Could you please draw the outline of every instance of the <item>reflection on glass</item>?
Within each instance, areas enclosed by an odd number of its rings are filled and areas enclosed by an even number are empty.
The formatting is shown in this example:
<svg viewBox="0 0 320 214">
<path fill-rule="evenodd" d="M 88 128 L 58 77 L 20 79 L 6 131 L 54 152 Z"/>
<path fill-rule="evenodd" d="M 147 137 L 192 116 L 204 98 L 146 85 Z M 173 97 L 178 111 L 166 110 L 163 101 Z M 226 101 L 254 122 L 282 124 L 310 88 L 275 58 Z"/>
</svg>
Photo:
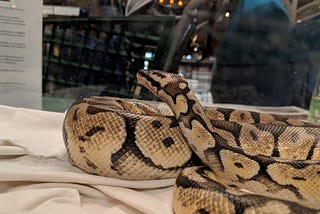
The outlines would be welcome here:
<svg viewBox="0 0 320 214">
<path fill-rule="evenodd" d="M 320 124 L 320 73 L 319 73 L 316 80 L 316 84 L 311 101 L 309 109 L 308 120 L 308 122 Z"/>
</svg>

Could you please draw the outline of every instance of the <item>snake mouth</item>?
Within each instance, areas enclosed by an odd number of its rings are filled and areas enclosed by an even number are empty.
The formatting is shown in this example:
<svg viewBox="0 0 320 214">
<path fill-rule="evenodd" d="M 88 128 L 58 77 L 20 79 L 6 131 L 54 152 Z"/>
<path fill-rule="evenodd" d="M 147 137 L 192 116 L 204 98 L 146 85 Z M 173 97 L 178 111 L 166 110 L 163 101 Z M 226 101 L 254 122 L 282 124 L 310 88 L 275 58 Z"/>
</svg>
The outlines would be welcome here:
<svg viewBox="0 0 320 214">
<path fill-rule="evenodd" d="M 160 91 L 161 86 L 158 81 L 151 77 L 155 74 L 152 70 L 143 70 L 143 69 L 138 71 L 136 76 L 139 84 L 143 86 L 153 93 L 153 94 L 157 96 L 159 89 Z"/>
<path fill-rule="evenodd" d="M 147 70 L 139 70 L 136 75 L 136 77 L 138 81 L 138 83 L 142 85 L 142 84 L 144 81 L 146 77 L 146 74 Z"/>
</svg>

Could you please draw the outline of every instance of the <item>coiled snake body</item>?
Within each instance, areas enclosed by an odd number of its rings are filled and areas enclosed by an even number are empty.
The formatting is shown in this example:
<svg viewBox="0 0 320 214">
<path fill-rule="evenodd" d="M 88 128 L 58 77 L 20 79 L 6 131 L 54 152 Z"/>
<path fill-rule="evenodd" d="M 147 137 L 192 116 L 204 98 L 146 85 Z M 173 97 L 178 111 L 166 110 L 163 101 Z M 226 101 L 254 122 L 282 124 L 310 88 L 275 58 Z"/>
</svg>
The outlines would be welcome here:
<svg viewBox="0 0 320 214">
<path fill-rule="evenodd" d="M 277 118 L 271 115 L 230 109 L 202 107 L 190 89 L 185 79 L 179 75 L 157 71 L 140 70 L 137 75 L 138 81 L 167 103 L 144 101 L 137 101 L 117 98 L 99 97 L 84 98 L 75 102 L 68 111 L 64 123 L 64 137 L 70 159 L 74 165 L 89 173 L 131 180 L 141 180 L 170 178 L 178 176 L 174 187 L 173 206 L 176 213 L 320 213 L 320 128 L 314 125 L 283 118 Z"/>
</svg>

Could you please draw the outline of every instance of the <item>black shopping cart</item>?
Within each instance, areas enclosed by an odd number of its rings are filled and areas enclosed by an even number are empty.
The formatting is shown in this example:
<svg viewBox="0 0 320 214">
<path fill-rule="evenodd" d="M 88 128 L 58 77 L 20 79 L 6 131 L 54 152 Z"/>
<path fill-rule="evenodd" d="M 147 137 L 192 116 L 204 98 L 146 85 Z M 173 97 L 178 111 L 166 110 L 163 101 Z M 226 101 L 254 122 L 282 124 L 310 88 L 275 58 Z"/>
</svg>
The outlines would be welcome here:
<svg viewBox="0 0 320 214">
<path fill-rule="evenodd" d="M 162 69 L 166 59 L 166 54 L 169 50 L 171 31 L 175 24 L 176 20 L 174 16 L 146 16 L 140 17 L 135 16 L 131 17 L 86 18 L 74 18 L 70 17 L 52 18 L 44 18 L 43 23 L 43 94 L 51 96 L 59 96 L 59 92 L 71 88 L 95 88 L 95 95 L 101 95 L 134 98 L 151 99 L 152 95 L 144 90 L 137 84 L 135 75 L 137 71 L 144 68 L 153 69 Z M 83 95 L 80 93 L 68 96 L 76 98 Z"/>
</svg>

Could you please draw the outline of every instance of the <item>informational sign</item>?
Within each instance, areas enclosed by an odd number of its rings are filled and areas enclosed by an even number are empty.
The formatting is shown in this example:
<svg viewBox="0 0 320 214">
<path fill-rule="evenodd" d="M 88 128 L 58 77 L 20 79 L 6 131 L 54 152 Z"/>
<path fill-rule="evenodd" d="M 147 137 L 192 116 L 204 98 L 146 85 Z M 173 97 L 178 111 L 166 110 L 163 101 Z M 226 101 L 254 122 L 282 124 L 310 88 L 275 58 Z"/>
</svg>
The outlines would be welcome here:
<svg viewBox="0 0 320 214">
<path fill-rule="evenodd" d="M 42 91 L 42 64 L 41 60 L 42 56 L 42 0 L 0 0 L 0 105 L 9 105 L 11 106 L 41 109 Z"/>
</svg>

